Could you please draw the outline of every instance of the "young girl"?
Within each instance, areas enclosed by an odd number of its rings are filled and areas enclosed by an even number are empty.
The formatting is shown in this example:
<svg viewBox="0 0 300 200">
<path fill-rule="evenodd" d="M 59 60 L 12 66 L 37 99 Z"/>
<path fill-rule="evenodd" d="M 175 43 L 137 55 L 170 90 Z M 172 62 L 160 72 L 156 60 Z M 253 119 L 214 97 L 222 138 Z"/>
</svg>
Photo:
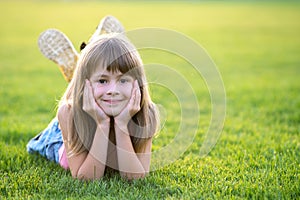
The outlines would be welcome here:
<svg viewBox="0 0 300 200">
<path fill-rule="evenodd" d="M 63 97 L 60 102 L 57 114 L 57 118 L 47 128 L 50 133 L 54 127 L 56 133 L 54 137 L 60 137 L 60 131 L 63 139 L 63 144 L 59 149 L 61 155 L 59 161 L 65 168 L 69 168 L 73 177 L 88 180 L 101 178 L 104 174 L 106 169 L 110 168 L 120 172 L 121 176 L 130 180 L 144 177 L 149 172 L 150 164 L 152 137 L 156 133 L 158 125 L 158 116 L 156 108 L 152 102 L 148 92 L 147 84 L 142 62 L 140 57 L 134 46 L 130 43 L 126 37 L 121 34 L 103 34 L 97 39 L 89 43 L 83 50 L 80 55 L 74 75 Z"/>
</svg>

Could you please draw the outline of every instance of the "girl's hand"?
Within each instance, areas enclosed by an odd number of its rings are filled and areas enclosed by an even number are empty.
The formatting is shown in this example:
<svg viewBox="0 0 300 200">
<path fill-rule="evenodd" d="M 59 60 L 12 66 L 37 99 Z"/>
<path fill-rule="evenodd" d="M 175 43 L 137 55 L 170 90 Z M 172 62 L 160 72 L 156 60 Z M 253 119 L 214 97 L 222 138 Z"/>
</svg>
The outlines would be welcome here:
<svg viewBox="0 0 300 200">
<path fill-rule="evenodd" d="M 102 109 L 97 103 L 94 96 L 93 91 L 91 84 L 89 80 L 86 80 L 86 83 L 84 88 L 83 101 L 83 110 L 91 116 L 95 121 L 98 125 L 101 124 L 109 125 L 109 122 L 110 118 L 106 115 Z"/>
<path fill-rule="evenodd" d="M 115 120 L 115 124 L 120 128 L 123 130 L 125 130 L 122 128 L 127 128 L 127 125 L 133 116 L 140 110 L 141 94 L 137 80 L 135 80 L 134 83 L 131 97 L 127 105 L 121 112 L 121 113 L 114 118 Z"/>
</svg>

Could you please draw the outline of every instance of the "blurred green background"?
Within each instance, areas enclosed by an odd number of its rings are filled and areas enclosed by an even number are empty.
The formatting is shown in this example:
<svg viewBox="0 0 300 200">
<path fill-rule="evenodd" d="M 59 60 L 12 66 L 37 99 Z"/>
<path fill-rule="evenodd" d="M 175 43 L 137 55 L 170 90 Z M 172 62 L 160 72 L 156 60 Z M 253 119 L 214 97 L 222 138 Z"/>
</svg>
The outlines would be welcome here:
<svg viewBox="0 0 300 200">
<path fill-rule="evenodd" d="M 216 1 L 210 2 L 184 1 L 127 1 L 0 1 L 0 159 L 0 197 L 27 198 L 55 198 L 80 197 L 141 198 L 155 199 L 160 198 L 205 199 L 210 198 L 229 199 L 244 198 L 297 199 L 300 195 L 300 153 L 300 98 L 299 94 L 300 54 L 300 4 L 296 1 L 268 1 L 260 2 L 246 1 Z M 119 19 L 127 30 L 148 27 L 160 27 L 177 31 L 193 39 L 207 51 L 217 66 L 223 79 L 227 97 L 227 115 L 222 134 L 217 144 L 207 157 L 201 159 L 198 155 L 210 118 L 210 98 L 203 80 L 197 76 L 188 77 L 195 89 L 201 110 L 201 118 L 196 138 L 190 148 L 174 163 L 150 174 L 149 178 L 131 184 L 121 181 L 118 177 L 88 184 L 73 180 L 69 173 L 65 172 L 56 165 L 38 157 L 28 155 L 25 147 L 29 139 L 43 129 L 55 114 L 56 102 L 61 96 L 67 85 L 56 65 L 47 59 L 38 51 L 37 40 L 40 33 L 49 28 L 59 29 L 67 35 L 78 51 L 81 42 L 87 41 L 94 31 L 101 18 L 110 13 Z M 154 141 L 153 149 L 158 149 L 171 141 L 177 129 L 180 112 L 175 97 L 158 88 L 152 87 L 153 101 L 163 104 L 168 112 L 167 122 L 162 132 Z M 185 67 L 187 63 L 166 53 L 154 51 L 141 52 L 145 63 L 153 62 L 164 63 L 188 74 Z"/>
</svg>

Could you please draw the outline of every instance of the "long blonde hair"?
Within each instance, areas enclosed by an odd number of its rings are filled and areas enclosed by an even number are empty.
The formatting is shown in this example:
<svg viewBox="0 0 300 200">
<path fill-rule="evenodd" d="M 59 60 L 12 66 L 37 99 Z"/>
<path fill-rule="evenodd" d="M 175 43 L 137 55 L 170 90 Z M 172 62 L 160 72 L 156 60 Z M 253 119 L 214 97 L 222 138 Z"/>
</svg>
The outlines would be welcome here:
<svg viewBox="0 0 300 200">
<path fill-rule="evenodd" d="M 103 66 L 103 69 L 113 72 L 119 71 L 124 74 L 128 74 L 138 81 L 141 93 L 141 108 L 139 112 L 134 115 L 128 125 L 128 129 L 131 134 L 131 140 L 134 148 L 137 153 L 142 152 L 145 142 L 155 134 L 157 130 L 159 118 L 156 106 L 152 102 L 149 93 L 145 74 L 142 61 L 138 52 L 131 42 L 124 36 L 120 34 L 115 34 L 111 35 L 102 35 L 95 41 L 87 45 L 81 54 L 72 80 L 69 85 L 59 105 L 71 103 L 73 118 L 71 126 L 73 131 L 70 132 L 68 136 L 68 144 L 72 155 L 85 151 L 89 151 L 92 144 L 96 128 L 96 124 L 92 117 L 83 110 L 83 95 L 85 80 L 90 78 L 98 66 Z M 111 127 L 110 131 L 114 133 L 114 128 Z"/>
</svg>

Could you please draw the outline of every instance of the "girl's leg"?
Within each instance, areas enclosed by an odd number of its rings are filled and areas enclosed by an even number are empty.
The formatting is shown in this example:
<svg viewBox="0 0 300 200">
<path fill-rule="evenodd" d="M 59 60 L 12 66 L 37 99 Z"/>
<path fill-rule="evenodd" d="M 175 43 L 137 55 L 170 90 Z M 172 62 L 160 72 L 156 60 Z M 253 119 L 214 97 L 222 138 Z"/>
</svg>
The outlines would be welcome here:
<svg viewBox="0 0 300 200">
<path fill-rule="evenodd" d="M 43 55 L 54 62 L 58 65 L 66 81 L 70 82 L 72 78 L 74 71 L 76 67 L 79 54 L 75 49 L 72 43 L 66 35 L 60 31 L 55 29 L 48 29 L 39 35 L 38 44 L 39 48 Z M 122 33 L 126 30 L 124 28 L 118 19 L 110 15 L 103 18 L 100 22 L 96 29 L 96 30 L 90 38 L 88 43 L 92 41 L 102 34 L 115 33 Z M 80 51 L 87 45 L 83 42 L 80 47 Z"/>
<path fill-rule="evenodd" d="M 78 54 L 73 45 L 66 35 L 59 31 L 60 30 L 53 29 L 49 29 L 45 31 L 39 36 L 38 43 L 38 45 L 40 50 L 45 57 L 55 62 L 59 67 L 65 79 L 69 82 L 71 81 L 77 62 L 78 56 Z"/>
<path fill-rule="evenodd" d="M 36 136 L 29 141 L 27 145 L 27 151 L 30 153 L 38 153 L 43 156 L 47 158 L 49 160 L 54 161 L 59 164 L 60 155 L 59 157 L 59 150 L 63 144 L 63 140 L 61 130 L 60 130 L 57 118 L 54 118 L 43 131 L 42 131 Z"/>
<path fill-rule="evenodd" d="M 81 43 L 80 50 L 84 49 L 86 45 L 97 38 L 99 35 L 113 33 L 121 33 L 125 32 L 125 30 L 123 26 L 119 20 L 113 16 L 109 15 L 108 15 L 101 19 L 101 20 L 96 29 L 96 30 L 90 38 L 87 44 L 84 42 L 82 44 Z"/>
</svg>

